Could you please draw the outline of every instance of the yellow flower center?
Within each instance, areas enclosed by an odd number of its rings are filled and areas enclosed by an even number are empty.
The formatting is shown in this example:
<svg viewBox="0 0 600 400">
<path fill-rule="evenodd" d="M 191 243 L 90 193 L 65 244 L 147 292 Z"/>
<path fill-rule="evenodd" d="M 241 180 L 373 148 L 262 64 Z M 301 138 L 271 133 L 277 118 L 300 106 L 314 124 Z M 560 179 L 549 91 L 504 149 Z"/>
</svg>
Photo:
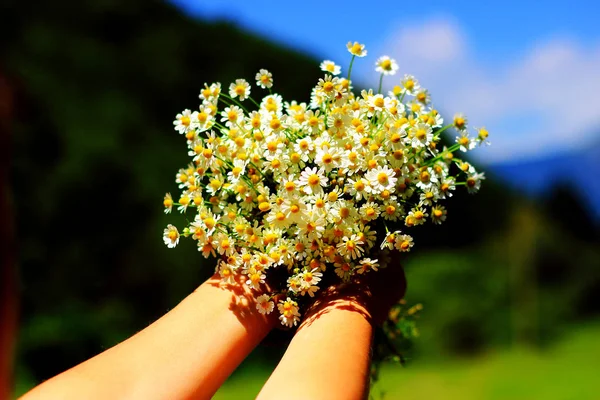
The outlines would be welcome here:
<svg viewBox="0 0 600 400">
<path fill-rule="evenodd" d="M 377 181 L 382 185 L 384 185 L 388 183 L 389 179 L 388 175 L 384 172 L 380 172 L 377 176 Z"/>
<path fill-rule="evenodd" d="M 238 84 L 235 88 L 235 92 L 238 96 L 242 96 L 244 95 L 246 91 L 246 87 L 244 85 Z"/>
<path fill-rule="evenodd" d="M 212 229 L 215 227 L 216 223 L 215 219 L 211 217 L 204 219 L 204 223 L 208 229 Z"/>
<path fill-rule="evenodd" d="M 390 205 L 389 204 L 386 208 L 386 213 L 389 215 L 393 215 L 395 213 L 396 209 L 394 206 Z"/>
<path fill-rule="evenodd" d="M 334 84 L 330 81 L 326 81 L 323 85 L 323 90 L 328 93 L 332 92 L 334 88 Z"/>
<path fill-rule="evenodd" d="M 281 222 L 283 222 L 285 219 L 286 218 L 284 213 L 280 212 L 277 212 L 276 217 L 277 220 Z"/>
<path fill-rule="evenodd" d="M 313 174 L 309 176 L 308 180 L 308 184 L 312 186 L 318 185 L 320 181 L 320 179 L 319 175 L 315 174 Z"/>
<path fill-rule="evenodd" d="M 361 191 L 365 189 L 365 185 L 362 180 L 359 180 L 355 182 L 354 185 L 355 190 L 360 192 Z"/>
<path fill-rule="evenodd" d="M 300 208 L 299 206 L 294 204 L 290 207 L 290 211 L 294 214 L 299 212 Z"/>
<path fill-rule="evenodd" d="M 270 125 L 271 129 L 276 130 L 280 129 L 281 127 L 281 122 L 278 118 L 274 118 L 270 121 Z"/>
<path fill-rule="evenodd" d="M 209 186 L 215 190 L 219 189 L 222 185 L 222 183 L 220 180 L 216 179 L 212 179 L 209 184 Z"/>
<path fill-rule="evenodd" d="M 457 128 L 461 129 L 465 126 L 465 122 L 464 118 L 460 117 L 455 117 L 454 122 L 454 124 Z"/>
<path fill-rule="evenodd" d="M 238 117 L 238 114 L 234 111 L 232 110 L 228 112 L 227 116 L 230 122 L 236 122 Z"/>
<path fill-rule="evenodd" d="M 323 155 L 322 160 L 324 164 L 329 164 L 333 162 L 333 156 L 330 154 L 327 153 Z"/>
<path fill-rule="evenodd" d="M 180 119 L 182 125 L 187 126 L 189 126 L 190 122 L 190 118 L 186 116 L 182 116 Z"/>
</svg>

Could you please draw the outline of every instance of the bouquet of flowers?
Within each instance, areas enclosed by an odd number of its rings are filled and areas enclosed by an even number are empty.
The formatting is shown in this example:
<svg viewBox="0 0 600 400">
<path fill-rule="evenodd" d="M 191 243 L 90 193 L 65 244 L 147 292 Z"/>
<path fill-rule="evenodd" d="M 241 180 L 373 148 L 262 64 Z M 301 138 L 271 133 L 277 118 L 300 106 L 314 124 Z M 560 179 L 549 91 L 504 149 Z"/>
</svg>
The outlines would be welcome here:
<svg viewBox="0 0 600 400">
<path fill-rule="evenodd" d="M 195 112 L 187 109 L 176 116 L 174 127 L 186 140 L 190 164 L 176 173 L 176 182 L 182 191 L 176 201 L 168 192 L 164 199 L 165 212 L 170 213 L 174 207 L 181 213 L 192 212 L 191 223 L 180 231 L 171 224 L 164 231 L 164 243 L 174 248 L 182 236 L 194 239 L 203 256 L 220 256 L 216 268 L 223 281 L 231 283 L 242 273 L 248 286 L 258 290 L 269 276 L 276 276 L 279 284 L 256 297 L 256 306 L 261 313 L 271 313 L 277 308 L 281 323 L 290 327 L 299 323 L 302 296 L 314 296 L 325 276 L 335 274 L 335 279 L 351 282 L 356 275 L 371 273 L 387 266 L 386 251 L 394 249 L 407 253 L 413 246 L 413 239 L 405 230 L 425 223 L 442 224 L 448 216 L 443 203 L 461 185 L 471 194 L 479 190 L 484 175 L 456 155 L 488 142 L 486 128 L 478 128 L 473 136 L 468 133 L 466 116 L 456 114 L 451 124 L 444 125 L 442 117 L 432 105 L 429 92 L 411 75 L 405 75 L 387 95 L 381 94 L 383 77 L 398 72 L 397 62 L 386 55 L 376 60 L 376 69 L 381 75 L 378 91 L 363 90 L 358 94 L 353 92 L 351 72 L 355 59 L 368 55 L 364 45 L 350 42 L 347 47 L 351 57 L 347 77 L 340 77 L 341 68 L 332 61 L 322 61 L 321 68 L 325 73 L 312 90 L 309 104 L 285 100 L 273 91 L 273 76 L 262 68 L 256 75 L 256 85 L 267 94 L 259 101 L 251 98 L 252 86 L 248 81 L 239 78 L 225 89 L 220 83 L 206 84 L 200 93 L 201 104 Z M 441 146 L 441 134 L 452 126 L 459 133 L 451 147 Z"/>
</svg>

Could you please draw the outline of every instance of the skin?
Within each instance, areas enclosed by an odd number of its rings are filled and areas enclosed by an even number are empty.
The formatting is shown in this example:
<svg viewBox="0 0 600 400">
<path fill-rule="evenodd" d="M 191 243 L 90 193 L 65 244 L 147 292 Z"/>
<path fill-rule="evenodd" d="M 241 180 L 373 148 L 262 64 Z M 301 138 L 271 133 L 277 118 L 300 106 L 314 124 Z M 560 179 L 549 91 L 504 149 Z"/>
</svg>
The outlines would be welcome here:
<svg viewBox="0 0 600 400">
<path fill-rule="evenodd" d="M 43 383 L 25 395 L 23 400 L 46 399 L 210 399 L 229 375 L 278 322 L 276 311 L 265 317 L 255 309 L 254 295 L 239 276 L 235 285 L 223 285 L 216 274 L 171 311 L 147 328 L 116 346 Z M 305 318 L 281 361 L 259 395 L 259 399 L 365 399 L 368 392 L 371 342 L 374 324 L 382 320 L 389 309 L 404 293 L 405 283 L 402 267 L 385 269 L 351 285 L 332 286 L 322 291 L 307 311 Z M 390 291 L 389 279 L 395 279 L 398 284 Z"/>
<path fill-rule="evenodd" d="M 241 281 L 234 286 L 222 286 L 218 275 L 212 277 L 167 314 L 145 329 L 127 340 L 38 386 L 24 396 L 23 400 L 44 399 L 203 399 L 209 399 L 239 364 L 276 324 L 276 319 L 259 314 L 254 305 L 250 291 Z"/>
<path fill-rule="evenodd" d="M 367 278 L 352 285 L 333 286 L 324 291 L 309 310 L 306 317 L 291 342 L 282 359 L 259 394 L 258 399 L 322 399 L 339 400 L 367 399 L 369 390 L 370 354 L 374 325 L 383 322 L 390 308 L 394 304 L 404 295 L 406 284 L 403 269 L 396 264 L 378 272 L 368 274 Z"/>
</svg>

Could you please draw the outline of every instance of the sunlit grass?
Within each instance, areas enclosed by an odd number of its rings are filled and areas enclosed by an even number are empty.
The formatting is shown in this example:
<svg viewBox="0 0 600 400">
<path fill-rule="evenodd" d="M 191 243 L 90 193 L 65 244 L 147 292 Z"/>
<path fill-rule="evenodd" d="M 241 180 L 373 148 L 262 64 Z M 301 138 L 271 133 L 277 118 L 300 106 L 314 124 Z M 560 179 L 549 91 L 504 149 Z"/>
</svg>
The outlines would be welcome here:
<svg viewBox="0 0 600 400">
<path fill-rule="evenodd" d="M 542 351 L 520 348 L 492 353 L 472 359 L 430 363 L 426 360 L 414 360 L 408 367 L 388 366 L 381 371 L 381 379 L 372 389 L 371 395 L 375 399 L 459 399 L 464 400 L 479 399 L 542 399 L 546 400 L 575 399 L 599 399 L 600 385 L 600 325 L 581 327 L 564 338 L 555 345 Z M 271 372 L 264 366 L 247 365 L 227 382 L 216 395 L 214 399 L 247 399 L 254 398 Z"/>
</svg>

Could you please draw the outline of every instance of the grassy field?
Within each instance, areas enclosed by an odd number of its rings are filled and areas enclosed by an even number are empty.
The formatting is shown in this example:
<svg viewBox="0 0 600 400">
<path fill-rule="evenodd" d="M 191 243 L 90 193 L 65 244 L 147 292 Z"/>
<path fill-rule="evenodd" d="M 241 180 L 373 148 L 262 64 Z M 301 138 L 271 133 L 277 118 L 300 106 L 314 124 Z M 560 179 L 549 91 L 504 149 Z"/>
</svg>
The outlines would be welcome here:
<svg viewBox="0 0 600 400">
<path fill-rule="evenodd" d="M 551 347 L 542 351 L 520 348 L 492 353 L 472 359 L 430 363 L 426 360 L 415 360 L 408 367 L 388 366 L 381 371 L 381 379 L 371 390 L 372 399 L 459 399 L 463 400 L 478 399 L 509 399 L 513 400 L 526 399 L 562 400 L 573 399 L 582 400 L 600 399 L 600 324 L 578 328 Z M 239 372 L 231 377 L 214 398 L 219 400 L 232 399 L 251 399 L 255 397 L 263 383 L 271 372 L 264 366 L 246 365 Z M 302 384 L 296 384 L 299 390 Z"/>
</svg>

